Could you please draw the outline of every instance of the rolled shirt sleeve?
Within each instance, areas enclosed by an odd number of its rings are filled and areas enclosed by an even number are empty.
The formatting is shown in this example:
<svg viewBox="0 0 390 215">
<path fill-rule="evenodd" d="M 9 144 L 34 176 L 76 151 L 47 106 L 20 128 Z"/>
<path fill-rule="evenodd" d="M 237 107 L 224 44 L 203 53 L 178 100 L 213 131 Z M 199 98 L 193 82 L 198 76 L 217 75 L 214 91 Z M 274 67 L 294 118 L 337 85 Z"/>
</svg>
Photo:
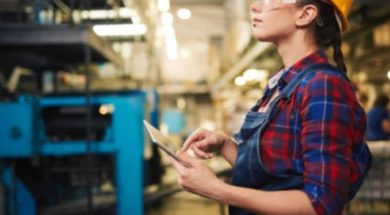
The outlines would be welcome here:
<svg viewBox="0 0 390 215">
<path fill-rule="evenodd" d="M 346 81 L 339 75 L 325 72 L 312 77 L 308 80 L 303 90 L 303 96 L 300 108 L 300 113 L 302 121 L 301 139 L 302 147 L 302 154 L 304 165 L 304 191 L 310 199 L 318 215 L 329 214 L 329 215 L 342 214 L 343 208 L 348 200 L 348 196 L 350 172 L 348 168 L 352 151 L 353 137 L 353 126 L 350 122 L 354 116 L 351 107 L 350 102 L 355 94 Z"/>
</svg>

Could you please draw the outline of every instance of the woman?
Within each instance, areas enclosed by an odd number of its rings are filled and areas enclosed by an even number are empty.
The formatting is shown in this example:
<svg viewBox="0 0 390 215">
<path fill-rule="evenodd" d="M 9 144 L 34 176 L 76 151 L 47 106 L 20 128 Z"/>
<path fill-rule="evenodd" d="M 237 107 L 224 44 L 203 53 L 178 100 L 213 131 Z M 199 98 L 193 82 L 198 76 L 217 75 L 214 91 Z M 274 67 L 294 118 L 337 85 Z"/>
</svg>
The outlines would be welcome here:
<svg viewBox="0 0 390 215">
<path fill-rule="evenodd" d="M 202 129 L 195 131 L 186 141 L 179 155 L 185 164 L 171 160 L 179 175 L 179 185 L 186 190 L 221 202 L 229 205 L 230 214 L 333 214 L 342 214 L 343 208 L 353 197 L 360 186 L 370 164 L 370 154 L 364 140 L 366 118 L 363 110 L 359 105 L 352 86 L 345 74 L 346 70 L 340 48 L 341 42 L 341 31 L 347 28 L 347 12 L 352 4 L 352 0 L 258 0 L 251 7 L 253 14 L 253 29 L 256 40 L 274 42 L 285 66 L 270 79 L 264 95 L 248 113 L 240 131 L 234 138 Z M 231 184 L 225 183 L 217 178 L 211 170 L 198 159 L 188 157 L 185 152 L 191 148 L 199 158 L 210 159 L 218 152 L 234 167 Z M 330 66 L 322 49 L 331 46 L 334 50 L 334 59 L 337 64 L 337 69 Z"/>
<path fill-rule="evenodd" d="M 375 101 L 374 106 L 368 113 L 367 139 L 368 140 L 374 141 L 379 140 L 389 140 L 390 138 L 390 102 L 388 96 L 380 94 L 378 97 Z"/>
</svg>

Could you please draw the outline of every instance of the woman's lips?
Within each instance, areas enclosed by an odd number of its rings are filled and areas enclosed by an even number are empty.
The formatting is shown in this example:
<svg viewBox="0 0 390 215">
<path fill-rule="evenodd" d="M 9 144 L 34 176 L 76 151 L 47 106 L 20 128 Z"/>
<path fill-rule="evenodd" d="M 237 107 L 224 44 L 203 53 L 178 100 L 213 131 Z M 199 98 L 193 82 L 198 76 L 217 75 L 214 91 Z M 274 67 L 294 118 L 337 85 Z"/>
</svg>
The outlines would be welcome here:
<svg viewBox="0 0 390 215">
<path fill-rule="evenodd" d="M 253 18 L 252 23 L 253 27 L 255 27 L 257 25 L 262 23 L 262 20 L 258 18 Z"/>
</svg>

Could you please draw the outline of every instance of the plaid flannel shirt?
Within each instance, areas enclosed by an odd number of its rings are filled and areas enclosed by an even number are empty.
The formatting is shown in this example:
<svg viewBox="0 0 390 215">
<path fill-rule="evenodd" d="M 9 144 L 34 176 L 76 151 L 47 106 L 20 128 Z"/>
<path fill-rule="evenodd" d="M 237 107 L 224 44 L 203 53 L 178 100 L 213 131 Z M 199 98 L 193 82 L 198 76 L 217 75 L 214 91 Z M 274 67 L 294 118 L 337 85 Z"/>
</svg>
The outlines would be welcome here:
<svg viewBox="0 0 390 215">
<path fill-rule="evenodd" d="M 366 119 L 365 113 L 358 101 L 352 84 L 346 79 L 342 73 L 338 74 L 320 71 L 314 74 L 308 74 L 296 89 L 289 101 L 281 103 L 281 111 L 273 118 L 268 126 L 264 131 L 260 138 L 261 145 L 260 149 L 265 167 L 272 173 L 281 174 L 293 174 L 302 175 L 304 179 L 303 191 L 307 194 L 318 214 L 342 214 L 343 209 L 348 200 L 349 184 L 359 176 L 359 165 L 351 159 L 353 147 L 360 147 L 364 142 Z M 283 74 L 277 83 L 276 89 L 280 90 L 296 75 L 309 65 L 327 63 L 326 55 L 322 50 L 308 56 L 296 63 Z M 261 107 L 265 106 L 272 96 L 272 89 L 267 89 L 262 99 L 258 101 Z"/>
</svg>

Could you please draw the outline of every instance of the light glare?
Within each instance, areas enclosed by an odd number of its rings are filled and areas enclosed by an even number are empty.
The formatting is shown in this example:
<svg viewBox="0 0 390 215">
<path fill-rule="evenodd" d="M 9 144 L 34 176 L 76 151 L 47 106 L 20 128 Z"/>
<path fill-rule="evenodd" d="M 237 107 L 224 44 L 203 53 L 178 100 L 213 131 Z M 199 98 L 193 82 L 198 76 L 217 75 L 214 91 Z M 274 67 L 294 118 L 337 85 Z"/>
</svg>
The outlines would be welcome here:
<svg viewBox="0 0 390 215">
<path fill-rule="evenodd" d="M 170 0 L 158 0 L 158 7 L 159 11 L 164 12 L 166 12 L 170 10 Z"/>
<path fill-rule="evenodd" d="M 127 19 L 125 18 L 132 19 L 135 23 L 134 19 L 139 20 L 139 16 L 136 10 L 124 7 L 122 7 L 116 10 L 82 10 L 81 13 L 81 17 L 84 19 L 89 19 L 93 20 L 106 19 L 111 18 L 109 19 L 118 18 Z"/>
<path fill-rule="evenodd" d="M 147 29 L 146 25 L 142 24 L 109 24 L 105 25 L 94 25 L 93 27 L 93 31 L 98 35 L 104 37 L 110 37 L 119 36 L 117 37 L 124 36 L 137 36 L 144 35 L 147 31 Z"/>
<path fill-rule="evenodd" d="M 187 20 L 191 18 L 192 14 L 192 13 L 189 9 L 183 8 L 182 8 L 177 11 L 177 15 L 180 19 L 185 20 Z"/>
<path fill-rule="evenodd" d="M 244 77 L 240 76 L 239 76 L 235 78 L 235 84 L 238 86 L 244 86 L 246 83 L 246 81 Z"/>
<path fill-rule="evenodd" d="M 249 69 L 245 71 L 243 75 L 246 81 L 262 81 L 266 79 L 268 74 L 269 73 L 265 70 L 251 69 Z"/>
<path fill-rule="evenodd" d="M 173 18 L 172 14 L 168 12 L 165 12 L 161 14 L 161 22 L 163 26 L 171 26 L 173 23 Z"/>
</svg>

